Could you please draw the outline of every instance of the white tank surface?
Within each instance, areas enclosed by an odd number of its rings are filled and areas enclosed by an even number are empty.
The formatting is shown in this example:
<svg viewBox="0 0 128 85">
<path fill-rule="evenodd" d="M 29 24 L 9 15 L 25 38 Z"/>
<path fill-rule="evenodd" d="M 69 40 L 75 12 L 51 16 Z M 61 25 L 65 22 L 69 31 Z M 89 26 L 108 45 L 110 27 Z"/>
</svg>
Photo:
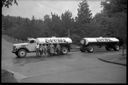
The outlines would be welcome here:
<svg viewBox="0 0 128 85">
<path fill-rule="evenodd" d="M 47 38 L 49 37 L 45 37 L 43 38 L 36 38 L 37 42 L 40 43 L 72 43 L 72 40 L 70 38 L 66 37 L 51 37 Z"/>
<path fill-rule="evenodd" d="M 92 38 L 83 38 L 83 40 L 82 40 L 81 39 L 81 44 L 83 44 L 83 41 L 84 39 L 85 40 L 87 45 L 89 43 L 102 42 L 119 42 L 119 40 L 117 38 L 113 37 L 94 37 Z"/>
</svg>

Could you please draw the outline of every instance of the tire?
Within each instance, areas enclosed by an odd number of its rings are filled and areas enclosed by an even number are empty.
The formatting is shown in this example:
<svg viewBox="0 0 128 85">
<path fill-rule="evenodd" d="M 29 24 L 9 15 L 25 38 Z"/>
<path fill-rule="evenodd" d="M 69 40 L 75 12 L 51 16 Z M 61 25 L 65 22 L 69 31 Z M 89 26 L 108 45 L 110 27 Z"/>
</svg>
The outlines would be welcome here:
<svg viewBox="0 0 128 85">
<path fill-rule="evenodd" d="M 113 49 L 107 46 L 104 48 L 108 51 L 111 51 Z"/>
<path fill-rule="evenodd" d="M 64 55 L 68 53 L 68 48 L 64 47 L 63 46 L 61 51 L 63 55 Z"/>
<path fill-rule="evenodd" d="M 26 57 L 27 51 L 24 49 L 20 49 L 18 52 L 18 56 L 19 58 L 24 57 Z"/>
<path fill-rule="evenodd" d="M 94 52 L 94 48 L 89 46 L 88 48 L 87 46 L 87 52 L 92 53 Z"/>
<path fill-rule="evenodd" d="M 81 53 L 82 52 L 83 52 L 87 51 L 83 48 L 80 48 Z"/>
<path fill-rule="evenodd" d="M 113 49 L 116 51 L 119 51 L 120 49 L 119 45 L 115 45 Z"/>
<path fill-rule="evenodd" d="M 80 46 L 80 50 L 81 52 L 85 52 L 86 50 L 85 51 L 84 46 Z"/>
</svg>

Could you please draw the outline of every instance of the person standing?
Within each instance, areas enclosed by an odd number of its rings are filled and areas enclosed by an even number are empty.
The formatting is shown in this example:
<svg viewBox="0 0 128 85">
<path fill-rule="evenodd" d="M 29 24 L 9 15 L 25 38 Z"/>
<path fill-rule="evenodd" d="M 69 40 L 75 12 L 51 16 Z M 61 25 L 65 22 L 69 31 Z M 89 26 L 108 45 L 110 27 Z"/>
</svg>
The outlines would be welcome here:
<svg viewBox="0 0 128 85">
<path fill-rule="evenodd" d="M 37 43 L 36 48 L 36 56 L 40 56 L 40 51 L 39 46 L 40 48 L 39 43 Z"/>
<path fill-rule="evenodd" d="M 58 56 L 60 54 L 61 48 L 60 44 L 58 44 L 56 46 L 56 50 Z"/>
<path fill-rule="evenodd" d="M 50 44 L 47 44 L 47 53 L 49 57 L 50 55 Z"/>
<path fill-rule="evenodd" d="M 43 46 L 44 45 L 40 44 L 40 56 L 42 56 L 43 52 Z"/>
<path fill-rule="evenodd" d="M 57 56 L 57 44 L 54 44 L 54 52 Z"/>
<path fill-rule="evenodd" d="M 50 47 L 50 54 L 53 55 L 55 51 L 54 50 L 54 46 L 51 42 Z"/>
<path fill-rule="evenodd" d="M 43 44 L 42 47 L 42 56 L 45 56 L 45 44 Z"/>
<path fill-rule="evenodd" d="M 48 50 L 47 45 L 45 43 L 44 45 L 44 55 L 45 57 L 49 54 L 47 52 Z"/>
</svg>

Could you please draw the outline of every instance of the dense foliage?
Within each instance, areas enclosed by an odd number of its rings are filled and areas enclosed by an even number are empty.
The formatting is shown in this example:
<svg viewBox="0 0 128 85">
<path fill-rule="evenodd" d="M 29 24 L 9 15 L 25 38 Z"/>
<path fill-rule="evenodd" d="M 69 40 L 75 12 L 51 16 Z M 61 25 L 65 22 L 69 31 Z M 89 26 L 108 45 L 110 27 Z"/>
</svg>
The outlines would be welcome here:
<svg viewBox="0 0 128 85">
<path fill-rule="evenodd" d="M 17 5 L 18 5 L 17 0 L 0 0 L 2 1 L 2 5 L 0 6 L 9 8 L 9 5 L 10 7 L 13 3 Z"/>
<path fill-rule="evenodd" d="M 101 3 L 102 7 L 103 5 L 103 9 L 101 13 L 97 13 L 93 18 L 88 7 L 87 1 L 85 0 L 83 0 L 79 5 L 77 17 L 75 18 L 76 19 L 72 18 L 72 14 L 70 11 L 66 11 L 59 16 L 58 14 L 51 13 L 51 15 L 45 15 L 43 18 L 43 20 L 36 19 L 35 20 L 34 15 L 31 20 L 27 18 L 16 17 L 12 16 L 6 16 L 2 15 L 2 31 L 3 33 L 13 37 L 16 38 L 20 39 L 25 40 L 29 37 L 35 37 L 33 38 L 40 37 L 50 37 L 52 36 L 65 37 L 69 36 L 70 37 L 73 39 L 74 43 L 79 43 L 80 39 L 84 37 L 90 37 L 109 36 L 114 36 L 122 38 L 125 42 L 126 41 L 127 19 L 127 0 L 126 0 L 107 0 Z M 109 1 L 109 3 L 107 2 Z"/>
<path fill-rule="evenodd" d="M 125 42 L 126 41 L 127 29 L 127 0 L 107 0 L 101 3 L 101 4 L 104 8 L 101 14 L 98 15 L 97 13 L 96 17 L 97 15 L 101 18 L 102 17 L 106 23 L 105 26 L 106 24 L 106 33 L 110 35 L 110 36 L 114 36 L 122 38 Z M 99 20 L 100 22 L 102 21 L 100 20 Z"/>
</svg>

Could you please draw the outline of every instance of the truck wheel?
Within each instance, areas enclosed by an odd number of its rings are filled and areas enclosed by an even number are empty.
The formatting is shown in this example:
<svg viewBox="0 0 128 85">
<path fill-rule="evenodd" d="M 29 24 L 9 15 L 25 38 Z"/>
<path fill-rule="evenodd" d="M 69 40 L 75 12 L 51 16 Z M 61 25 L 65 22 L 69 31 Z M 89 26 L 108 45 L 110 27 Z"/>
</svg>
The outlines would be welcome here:
<svg viewBox="0 0 128 85">
<path fill-rule="evenodd" d="M 20 49 L 18 52 L 18 56 L 19 58 L 24 57 L 25 57 L 27 53 L 25 49 Z"/>
<path fill-rule="evenodd" d="M 62 54 L 64 54 L 64 55 L 68 53 L 68 48 L 64 47 L 63 46 L 61 52 L 62 50 Z"/>
<path fill-rule="evenodd" d="M 85 49 L 81 48 L 80 49 L 81 52 L 85 52 Z"/>
<path fill-rule="evenodd" d="M 110 47 L 106 46 L 105 48 L 107 51 L 111 51 L 112 49 Z"/>
<path fill-rule="evenodd" d="M 119 51 L 120 50 L 119 45 L 115 45 L 113 49 L 116 51 Z"/>
<path fill-rule="evenodd" d="M 89 46 L 88 48 L 87 46 L 87 50 L 89 53 L 93 53 L 94 49 L 94 48 Z"/>
<path fill-rule="evenodd" d="M 83 46 L 80 46 L 80 50 L 81 52 L 85 52 L 86 51 Z"/>
</svg>

